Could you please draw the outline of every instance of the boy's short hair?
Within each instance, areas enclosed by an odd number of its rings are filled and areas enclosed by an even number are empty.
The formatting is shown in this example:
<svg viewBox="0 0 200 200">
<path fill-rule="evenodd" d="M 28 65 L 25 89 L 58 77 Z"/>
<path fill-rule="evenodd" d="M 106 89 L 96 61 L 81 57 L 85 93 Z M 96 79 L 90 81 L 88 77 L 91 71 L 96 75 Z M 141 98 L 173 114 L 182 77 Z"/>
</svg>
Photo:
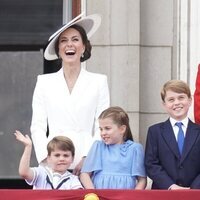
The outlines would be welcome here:
<svg viewBox="0 0 200 200">
<path fill-rule="evenodd" d="M 189 87 L 187 83 L 181 80 L 171 80 L 167 82 L 163 85 L 163 87 L 161 91 L 161 98 L 163 102 L 165 101 L 166 93 L 169 89 L 170 90 L 177 93 L 183 93 L 187 95 L 189 99 L 190 97 L 191 99 L 191 92 Z"/>
<path fill-rule="evenodd" d="M 74 157 L 75 153 L 75 148 L 73 143 L 71 139 L 65 136 L 57 136 L 53 138 L 47 145 L 48 156 L 50 156 L 51 153 L 56 149 L 58 149 L 64 151 L 69 151 L 71 152 L 73 157 Z"/>
</svg>

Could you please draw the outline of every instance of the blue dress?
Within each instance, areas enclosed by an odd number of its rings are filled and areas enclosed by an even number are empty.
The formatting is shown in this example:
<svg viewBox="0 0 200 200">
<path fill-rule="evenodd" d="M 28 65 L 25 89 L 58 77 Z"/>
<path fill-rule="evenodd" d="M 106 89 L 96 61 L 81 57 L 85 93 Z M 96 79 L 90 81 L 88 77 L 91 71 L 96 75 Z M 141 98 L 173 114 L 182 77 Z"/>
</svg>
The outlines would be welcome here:
<svg viewBox="0 0 200 200">
<path fill-rule="evenodd" d="M 121 144 L 106 145 L 103 141 L 95 141 L 88 154 L 83 165 L 81 172 L 93 172 L 92 179 L 93 183 L 96 189 L 134 189 L 136 185 L 136 180 L 137 182 L 136 176 L 146 177 L 144 165 L 144 151 L 142 145 L 138 143 L 129 140 Z"/>
</svg>

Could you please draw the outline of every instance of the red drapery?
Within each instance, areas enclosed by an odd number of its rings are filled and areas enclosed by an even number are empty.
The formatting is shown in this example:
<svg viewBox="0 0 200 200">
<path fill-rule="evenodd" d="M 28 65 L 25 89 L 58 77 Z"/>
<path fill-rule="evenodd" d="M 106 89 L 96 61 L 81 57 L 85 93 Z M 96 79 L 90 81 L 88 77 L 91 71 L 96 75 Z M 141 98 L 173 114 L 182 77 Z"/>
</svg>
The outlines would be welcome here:
<svg viewBox="0 0 200 200">
<path fill-rule="evenodd" d="M 75 200 L 84 200 L 84 196 L 89 193 L 93 193 L 97 194 L 100 200 L 199 200 L 200 198 L 200 190 L 178 190 L 174 191 L 160 190 L 22 190 L 2 189 L 4 190 L 0 190 L 0 199 L 5 200 L 15 200 L 13 199 L 20 200 Z"/>
<path fill-rule="evenodd" d="M 199 63 L 198 70 L 196 78 L 196 83 L 195 87 L 196 86 L 194 94 L 194 114 L 195 122 L 199 124 L 200 124 L 200 65 Z"/>
</svg>

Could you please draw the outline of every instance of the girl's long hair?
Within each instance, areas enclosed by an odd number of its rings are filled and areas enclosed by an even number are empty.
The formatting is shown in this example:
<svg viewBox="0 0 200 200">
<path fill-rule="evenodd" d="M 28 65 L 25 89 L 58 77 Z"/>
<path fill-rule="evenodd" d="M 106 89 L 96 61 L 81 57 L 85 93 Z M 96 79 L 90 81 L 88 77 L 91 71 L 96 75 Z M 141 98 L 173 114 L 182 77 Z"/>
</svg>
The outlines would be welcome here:
<svg viewBox="0 0 200 200">
<path fill-rule="evenodd" d="M 120 107 L 116 106 L 114 107 L 110 107 L 102 112 L 99 117 L 99 119 L 102 119 L 109 118 L 113 120 L 113 122 L 119 126 L 125 125 L 126 126 L 126 130 L 124 134 L 124 141 L 131 140 L 133 141 L 133 138 L 129 123 L 129 119 L 128 114 Z"/>
</svg>

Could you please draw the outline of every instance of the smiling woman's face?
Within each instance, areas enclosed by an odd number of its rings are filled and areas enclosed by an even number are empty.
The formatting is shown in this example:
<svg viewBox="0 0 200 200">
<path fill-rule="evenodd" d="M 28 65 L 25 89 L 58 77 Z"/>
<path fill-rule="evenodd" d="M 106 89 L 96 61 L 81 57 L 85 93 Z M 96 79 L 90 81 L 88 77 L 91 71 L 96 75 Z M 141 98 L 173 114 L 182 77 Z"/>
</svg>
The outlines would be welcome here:
<svg viewBox="0 0 200 200">
<path fill-rule="evenodd" d="M 59 50 L 59 56 L 62 58 L 63 62 L 69 63 L 74 62 L 80 62 L 80 58 L 82 54 L 83 54 L 85 50 L 85 46 L 84 45 L 80 34 L 77 30 L 73 28 L 69 28 L 62 33 L 59 38 L 59 42 L 58 46 Z"/>
</svg>

